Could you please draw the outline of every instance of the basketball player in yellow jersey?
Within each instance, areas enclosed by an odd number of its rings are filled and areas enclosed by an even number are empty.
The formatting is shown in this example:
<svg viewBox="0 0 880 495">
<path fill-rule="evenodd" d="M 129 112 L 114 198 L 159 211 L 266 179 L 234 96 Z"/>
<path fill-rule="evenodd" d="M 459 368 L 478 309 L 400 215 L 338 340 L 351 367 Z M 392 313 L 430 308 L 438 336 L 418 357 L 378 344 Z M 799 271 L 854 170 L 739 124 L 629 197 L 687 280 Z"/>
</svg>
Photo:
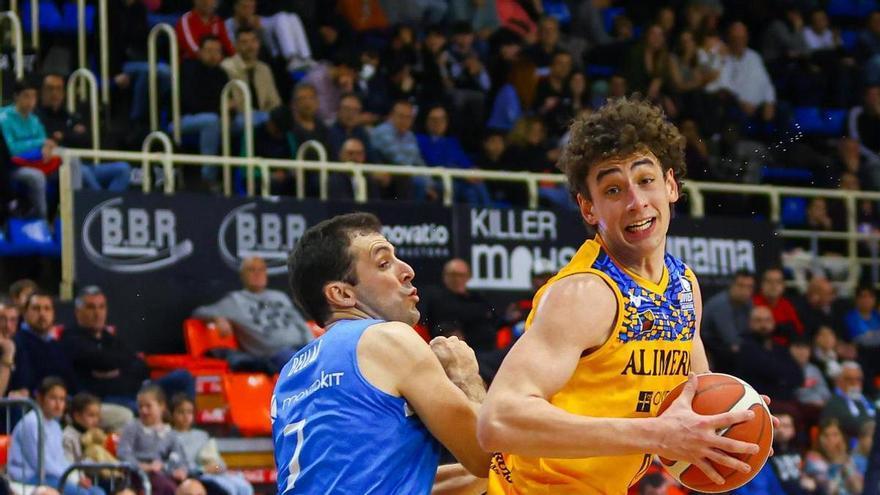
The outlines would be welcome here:
<svg viewBox="0 0 880 495">
<path fill-rule="evenodd" d="M 584 220 L 599 233 L 585 242 L 567 265 L 536 293 L 526 331 L 508 354 L 491 386 L 478 421 L 478 437 L 485 451 L 495 452 L 489 478 L 489 495 L 514 494 L 625 494 L 650 465 L 653 454 L 693 463 L 718 483 L 724 481 L 708 461 L 747 472 L 750 467 L 727 453 L 757 453 L 758 446 L 721 437 L 715 431 L 752 418 L 750 410 L 703 417 L 690 409 L 698 373 L 709 371 L 698 329 L 701 310 L 700 288 L 691 269 L 664 251 L 671 216 L 671 204 L 679 199 L 680 180 L 684 175 L 684 139 L 658 108 L 640 100 L 614 99 L 596 113 L 573 122 L 570 140 L 560 161 Z M 690 381 L 679 399 L 660 417 L 655 412 L 668 391 L 686 379 Z"/>
</svg>

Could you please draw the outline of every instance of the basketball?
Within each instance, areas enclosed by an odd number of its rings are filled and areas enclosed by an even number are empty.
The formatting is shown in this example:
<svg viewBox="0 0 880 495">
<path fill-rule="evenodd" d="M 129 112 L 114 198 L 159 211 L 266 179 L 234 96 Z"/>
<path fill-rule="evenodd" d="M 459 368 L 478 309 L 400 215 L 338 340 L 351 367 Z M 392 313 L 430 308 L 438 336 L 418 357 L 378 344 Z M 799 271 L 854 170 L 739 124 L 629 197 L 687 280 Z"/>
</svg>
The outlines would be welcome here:
<svg viewBox="0 0 880 495">
<path fill-rule="evenodd" d="M 760 395 L 747 383 L 733 376 L 717 373 L 698 375 L 698 387 L 692 403 L 693 411 L 703 415 L 714 415 L 730 411 L 751 410 L 756 414 L 752 420 L 734 425 L 719 433 L 729 438 L 759 445 L 759 451 L 755 454 L 729 454 L 752 466 L 751 472 L 746 473 L 709 461 L 722 477 L 727 481 L 719 486 L 703 473 L 698 467 L 682 461 L 675 461 L 660 457 L 660 461 L 669 473 L 687 487 L 701 492 L 714 493 L 726 492 L 741 487 L 751 480 L 762 468 L 769 456 L 773 438 L 773 430 L 770 412 Z M 678 397 L 687 382 L 683 382 L 671 391 L 660 406 L 658 414 L 662 414 Z"/>
</svg>

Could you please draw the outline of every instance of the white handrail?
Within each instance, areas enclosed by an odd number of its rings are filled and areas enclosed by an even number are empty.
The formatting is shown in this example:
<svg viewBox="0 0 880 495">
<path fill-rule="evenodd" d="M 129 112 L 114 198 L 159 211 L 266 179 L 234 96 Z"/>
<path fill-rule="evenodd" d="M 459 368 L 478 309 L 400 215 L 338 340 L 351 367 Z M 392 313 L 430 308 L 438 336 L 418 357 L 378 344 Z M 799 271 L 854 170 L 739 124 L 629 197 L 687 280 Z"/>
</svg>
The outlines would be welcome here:
<svg viewBox="0 0 880 495">
<path fill-rule="evenodd" d="M 245 155 L 250 158 L 254 156 L 253 141 L 253 120 L 252 97 L 249 86 L 242 80 L 235 79 L 229 81 L 224 87 L 221 93 L 221 122 L 222 144 L 222 156 L 229 157 L 231 152 L 231 139 L 229 113 L 229 102 L 233 91 L 237 91 L 241 94 L 244 108 L 239 110 L 244 114 L 244 129 Z M 223 189 L 226 196 L 231 196 L 232 191 L 231 174 L 231 167 L 227 164 L 223 165 Z M 246 168 L 247 184 L 247 194 L 251 197 L 254 193 L 254 186 L 253 167 L 249 164 Z"/>
<path fill-rule="evenodd" d="M 16 79 L 19 80 L 23 79 L 24 75 L 23 39 L 21 23 L 18 14 L 13 10 L 0 12 L 0 25 L 2 25 L 3 20 L 8 20 L 12 27 L 12 33 L 13 41 L 15 44 L 15 61 Z"/>
<path fill-rule="evenodd" d="M 151 151 L 154 143 L 158 142 L 162 145 L 163 149 L 161 161 L 165 178 L 163 187 L 165 194 L 172 194 L 175 189 L 175 177 L 173 163 L 171 157 L 173 153 L 173 144 L 167 134 L 161 131 L 153 131 L 146 136 L 142 145 L 142 151 L 143 155 L 142 162 L 142 191 L 145 193 L 150 193 L 152 188 L 152 180 L 150 162 L 150 158 L 156 156 Z"/>
<path fill-rule="evenodd" d="M 108 45 L 109 41 L 108 15 L 107 10 L 107 0 L 98 0 L 99 16 L 99 36 L 101 87 L 101 101 L 104 106 L 109 105 L 110 101 L 110 86 L 109 82 L 110 78 L 109 70 L 109 49 Z"/>
<path fill-rule="evenodd" d="M 159 103 L 157 83 L 157 64 L 156 43 L 160 34 L 164 33 L 168 39 L 170 55 L 172 111 L 172 135 L 176 144 L 181 144 L 180 118 L 179 69 L 179 54 L 176 34 L 172 26 L 166 23 L 160 23 L 153 27 L 150 32 L 148 38 L 149 95 L 150 117 L 150 131 L 159 131 Z"/>
<path fill-rule="evenodd" d="M 39 53 L 40 39 L 39 12 L 39 0 L 31 0 L 31 38 L 32 46 L 36 53 Z"/>
<path fill-rule="evenodd" d="M 92 143 L 92 149 L 96 151 L 100 149 L 100 133 L 99 120 L 98 99 L 97 82 L 94 75 L 87 68 L 80 68 L 73 72 L 68 79 L 67 104 L 68 113 L 74 114 L 76 110 L 76 92 L 70 89 L 82 80 L 84 80 L 89 92 L 89 96 Z"/>
<path fill-rule="evenodd" d="M 299 145 L 296 154 L 296 159 L 300 161 L 304 160 L 305 153 L 310 150 L 314 150 L 318 155 L 318 162 L 323 163 L 327 163 L 327 152 L 323 144 L 316 140 L 309 140 Z M 296 188 L 297 198 L 302 199 L 305 197 L 305 168 L 296 168 Z M 326 169 L 318 168 L 321 174 L 319 180 L 321 184 L 321 199 L 326 199 L 327 188 L 326 184 L 328 176 Z"/>
</svg>

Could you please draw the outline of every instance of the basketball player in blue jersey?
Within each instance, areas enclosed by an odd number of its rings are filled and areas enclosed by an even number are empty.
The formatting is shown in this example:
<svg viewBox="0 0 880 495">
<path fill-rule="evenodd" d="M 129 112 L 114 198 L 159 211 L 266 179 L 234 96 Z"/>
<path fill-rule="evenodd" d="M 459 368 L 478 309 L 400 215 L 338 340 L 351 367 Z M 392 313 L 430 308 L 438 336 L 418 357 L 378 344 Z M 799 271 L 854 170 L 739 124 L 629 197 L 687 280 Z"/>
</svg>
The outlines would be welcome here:
<svg viewBox="0 0 880 495">
<path fill-rule="evenodd" d="M 487 477 L 490 457 L 477 443 L 475 432 L 478 408 L 485 394 L 473 351 L 459 339 L 435 339 L 429 347 L 411 328 L 419 319 L 417 290 L 412 284 L 414 273 L 411 267 L 396 257 L 394 247 L 381 233 L 379 220 L 371 214 L 353 213 L 326 220 L 305 231 L 288 260 L 290 284 L 295 302 L 327 332 L 296 353 L 280 373 L 271 405 L 279 494 L 387 495 L 432 493 L 442 442 L 471 474 Z M 476 479 L 464 489 L 445 493 L 482 493 L 486 481 Z"/>
<path fill-rule="evenodd" d="M 559 166 L 566 174 L 584 221 L 598 232 L 595 238 L 587 240 L 564 268 L 536 293 L 525 333 L 511 349 L 494 380 L 480 414 L 478 434 L 484 449 L 501 452 L 493 458 L 488 489 L 489 495 L 547 493 L 558 495 L 623 494 L 646 472 L 654 454 L 694 464 L 718 484 L 724 480 L 708 461 L 748 473 L 749 466 L 732 455 L 755 453 L 759 446 L 719 436 L 715 432 L 753 417 L 752 411 L 729 412 L 715 416 L 700 416 L 691 409 L 697 378 L 692 374 L 710 371 L 698 331 L 702 307 L 699 285 L 690 267 L 665 252 L 666 235 L 685 171 L 683 138 L 658 108 L 644 101 L 622 98 L 609 101 L 601 110 L 575 121 Z M 689 379 L 679 399 L 659 417 L 656 410 L 671 389 Z"/>
</svg>

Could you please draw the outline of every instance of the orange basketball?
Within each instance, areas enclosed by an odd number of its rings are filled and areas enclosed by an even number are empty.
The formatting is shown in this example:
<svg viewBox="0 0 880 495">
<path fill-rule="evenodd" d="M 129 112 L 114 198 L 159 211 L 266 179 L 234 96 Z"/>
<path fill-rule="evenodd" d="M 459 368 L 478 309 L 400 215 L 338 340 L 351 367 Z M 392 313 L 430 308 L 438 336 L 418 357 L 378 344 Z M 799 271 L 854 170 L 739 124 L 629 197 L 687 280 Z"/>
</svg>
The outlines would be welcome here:
<svg viewBox="0 0 880 495">
<path fill-rule="evenodd" d="M 706 476 L 698 467 L 682 461 L 675 461 L 660 457 L 660 460 L 669 473 L 687 487 L 700 492 L 713 493 L 727 492 L 745 485 L 761 470 L 769 456 L 773 438 L 773 427 L 769 410 L 759 394 L 747 383 L 733 376 L 717 373 L 698 375 L 698 388 L 692 402 L 693 411 L 703 415 L 714 415 L 730 411 L 751 410 L 755 413 L 754 418 L 747 422 L 736 424 L 719 433 L 729 438 L 759 445 L 759 451 L 755 454 L 729 454 L 752 466 L 751 472 L 746 473 L 709 461 L 718 472 L 727 481 L 722 485 L 718 485 Z M 658 414 L 662 414 L 680 394 L 686 382 L 683 382 L 671 391 L 660 406 Z"/>
</svg>

